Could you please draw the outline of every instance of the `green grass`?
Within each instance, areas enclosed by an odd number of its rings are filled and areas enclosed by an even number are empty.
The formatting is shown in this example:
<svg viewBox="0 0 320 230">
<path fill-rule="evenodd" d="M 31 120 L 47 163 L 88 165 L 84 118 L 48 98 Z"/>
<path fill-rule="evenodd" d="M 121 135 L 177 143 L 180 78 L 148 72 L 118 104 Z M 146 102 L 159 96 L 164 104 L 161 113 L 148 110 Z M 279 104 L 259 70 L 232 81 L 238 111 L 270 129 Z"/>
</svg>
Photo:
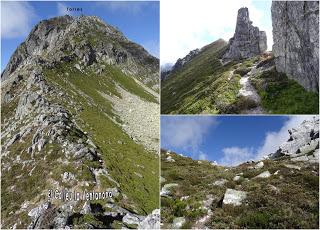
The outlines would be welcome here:
<svg viewBox="0 0 320 230">
<path fill-rule="evenodd" d="M 225 48 L 227 44 L 223 41 L 219 40 L 203 48 L 202 50 L 192 61 L 170 76 L 166 81 L 162 82 L 161 89 L 161 112 L 166 114 L 173 113 L 193 113 L 211 103 L 209 102 L 202 102 L 206 105 L 199 105 L 198 108 L 191 108 L 187 111 L 188 105 L 195 103 L 200 98 L 206 97 L 206 88 L 221 74 L 231 67 L 230 65 L 223 67 L 219 61 L 218 58 L 221 53 Z M 196 97 L 194 93 L 202 91 Z"/>
<path fill-rule="evenodd" d="M 110 102 L 101 96 L 98 92 L 99 91 L 120 97 L 115 87 L 116 83 L 130 92 L 140 96 L 145 100 L 154 102 L 154 98 L 146 92 L 129 77 L 109 65 L 101 77 L 92 73 L 84 74 L 69 66 L 59 66 L 61 67 L 53 71 L 50 70 L 46 71 L 46 78 L 50 84 L 58 85 L 61 89 L 69 95 L 75 94 L 71 90 L 70 84 L 74 85 L 77 89 L 83 91 L 74 95 L 74 102 L 82 107 L 82 111 L 76 115 L 76 119 L 80 121 L 86 121 L 83 123 L 79 122 L 84 130 L 90 135 L 96 145 L 98 146 L 107 169 L 112 177 L 121 184 L 120 191 L 128 196 L 129 200 L 120 201 L 122 206 L 142 214 L 149 213 L 159 205 L 158 194 L 159 194 L 158 181 L 159 170 L 158 169 L 158 157 L 153 153 L 146 151 L 142 145 L 137 144 L 117 125 L 105 115 L 114 116 Z M 103 185 L 107 187 L 114 184 L 104 179 Z M 134 172 L 140 173 L 144 178 L 136 177 Z M 62 75 L 65 71 L 69 72 L 69 76 Z M 119 139 L 125 144 L 118 144 Z M 137 165 L 144 165 L 144 168 L 137 167 Z M 68 109 L 71 107 L 66 104 Z"/>
<path fill-rule="evenodd" d="M 269 71 L 263 73 L 255 78 L 252 79 L 252 84 L 256 87 L 261 98 L 262 105 L 269 113 L 278 114 L 319 114 L 319 96 L 317 93 L 311 92 L 306 91 L 303 87 L 293 80 L 287 78 L 285 74 L 278 73 L 274 68 Z"/>
<path fill-rule="evenodd" d="M 258 228 L 275 229 L 306 228 L 311 229 L 319 227 L 318 219 L 319 215 L 318 210 L 319 206 L 318 202 L 319 196 L 318 188 L 319 184 L 318 175 L 319 169 L 318 164 L 307 165 L 299 170 L 292 171 L 284 166 L 288 159 L 283 159 L 278 161 L 264 160 L 264 167 L 261 169 L 252 169 L 248 166 L 253 166 L 257 163 L 243 164 L 225 171 L 225 167 L 221 166 L 212 166 L 208 162 L 204 161 L 200 164 L 190 158 L 180 156 L 174 153 L 170 153 L 176 162 L 168 162 L 164 159 L 167 157 L 166 151 L 162 150 L 161 155 L 161 174 L 166 180 L 162 185 L 169 183 L 177 183 L 179 186 L 172 188 L 171 198 L 161 197 L 161 219 L 164 227 L 170 228 L 174 218 L 182 216 L 186 218 L 187 227 L 191 228 L 195 226 L 196 221 L 200 219 L 207 212 L 201 211 L 202 201 L 206 200 L 206 196 L 210 194 L 216 197 L 211 206 L 212 216 L 205 226 L 211 229 L 240 228 Z M 247 192 L 247 197 L 245 202 L 241 206 L 221 205 L 221 200 L 227 188 L 231 188 Z M 280 170 L 278 174 L 268 178 L 252 179 L 257 175 L 266 170 L 273 174 L 275 171 Z M 212 183 L 220 179 L 225 179 L 229 181 L 221 187 L 212 185 Z M 233 181 L 233 176 L 243 173 L 241 181 Z M 280 192 L 270 189 L 270 185 L 275 186 Z M 187 200 L 181 201 L 180 198 L 184 196 L 190 196 Z M 298 163 L 289 162 L 293 164 L 300 164 Z"/>
</svg>

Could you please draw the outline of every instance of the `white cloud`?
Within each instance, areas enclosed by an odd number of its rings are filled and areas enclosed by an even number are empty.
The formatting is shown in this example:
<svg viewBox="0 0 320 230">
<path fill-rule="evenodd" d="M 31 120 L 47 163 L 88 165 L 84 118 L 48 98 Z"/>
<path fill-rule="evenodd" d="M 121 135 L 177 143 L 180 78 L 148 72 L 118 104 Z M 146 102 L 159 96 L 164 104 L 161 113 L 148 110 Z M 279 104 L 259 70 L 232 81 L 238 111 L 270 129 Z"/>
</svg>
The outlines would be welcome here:
<svg viewBox="0 0 320 230">
<path fill-rule="evenodd" d="M 20 2 L 17 1 L 13 2 L 1 2 L 1 38 L 11 38 L 24 37 L 30 32 L 32 25 L 32 20 L 36 17 L 35 12 L 32 6 L 27 2 Z"/>
<path fill-rule="evenodd" d="M 233 147 L 230 147 L 222 149 L 223 154 L 224 154 L 222 158 L 219 160 L 219 164 L 224 165 L 231 166 L 235 166 L 246 161 L 251 160 L 253 159 L 255 155 L 254 156 L 253 148 L 247 148 Z"/>
<path fill-rule="evenodd" d="M 259 10 L 253 5 L 252 0 L 225 0 L 221 1 L 203 0 L 192 1 L 170 0 L 162 0 L 160 6 L 161 21 L 160 24 L 161 31 L 160 35 L 161 39 L 161 65 L 168 63 L 174 63 L 178 58 L 183 57 L 190 51 L 194 49 L 199 48 L 220 38 L 222 38 L 227 41 L 233 36 L 235 28 L 238 9 L 245 6 L 249 8 L 250 18 L 253 22 L 253 25 L 258 26 L 262 30 L 266 31 L 268 38 L 268 49 L 271 49 L 272 39 L 271 37 L 272 33 L 271 19 L 266 18 L 265 11 L 271 9 Z M 266 19 L 270 23 L 265 23 Z"/>
<path fill-rule="evenodd" d="M 311 118 L 314 116 L 303 115 L 299 115 L 301 116 L 294 116 L 288 117 L 288 119 L 281 128 L 278 132 L 267 132 L 265 136 L 265 138 L 262 145 L 258 148 L 256 156 L 256 159 L 261 159 L 265 156 L 276 151 L 281 144 L 288 140 L 289 136 L 288 130 L 294 128 L 298 126 L 305 120 L 313 119 Z"/>
<path fill-rule="evenodd" d="M 195 153 L 199 152 L 199 148 L 203 141 L 205 136 L 212 128 L 218 124 L 217 120 L 213 117 L 207 117 L 199 116 L 195 117 L 191 116 L 163 116 L 161 119 L 161 142 L 165 145 L 170 148 L 179 148 L 185 151 L 191 151 Z"/>
<path fill-rule="evenodd" d="M 245 148 L 235 147 L 235 146 L 222 149 L 223 157 L 219 161 L 220 164 L 225 165 L 229 165 L 234 166 L 249 160 L 260 160 L 271 153 L 274 153 L 278 149 L 281 144 L 285 142 L 289 139 L 289 135 L 288 130 L 294 128 L 298 126 L 305 120 L 309 120 L 314 117 L 311 115 L 300 115 L 298 116 L 289 116 L 282 126 L 279 131 L 273 132 L 267 132 L 263 141 L 262 142 L 261 146 L 255 149 L 251 147 L 250 148 L 246 147 Z"/>
</svg>

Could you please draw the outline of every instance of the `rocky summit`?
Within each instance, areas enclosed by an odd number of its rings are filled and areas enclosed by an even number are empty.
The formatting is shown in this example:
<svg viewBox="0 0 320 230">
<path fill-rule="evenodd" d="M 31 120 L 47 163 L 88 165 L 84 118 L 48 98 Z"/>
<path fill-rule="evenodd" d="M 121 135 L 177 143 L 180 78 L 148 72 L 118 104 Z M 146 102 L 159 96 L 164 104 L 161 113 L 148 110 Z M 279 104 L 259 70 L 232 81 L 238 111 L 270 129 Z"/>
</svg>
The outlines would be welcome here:
<svg viewBox="0 0 320 230">
<path fill-rule="evenodd" d="M 297 80 L 306 90 L 318 92 L 319 90 L 319 1 L 273 1 L 271 11 L 272 15 L 273 35 L 274 44 L 273 49 L 277 71 L 285 73 L 291 78 Z"/>
<path fill-rule="evenodd" d="M 218 165 L 206 160 L 198 161 L 170 151 L 162 150 L 161 155 L 162 162 L 161 167 L 161 223 L 163 228 L 200 229 L 237 229 L 241 228 L 250 229 L 298 229 L 302 228 L 313 229 L 319 229 L 319 117 L 314 117 L 303 122 L 293 129 L 289 130 L 287 141 L 280 145 L 278 151 L 267 156 L 263 160 L 249 161 L 233 167 Z M 168 156 L 173 160 L 167 161 Z"/>
<path fill-rule="evenodd" d="M 244 7 L 238 10 L 238 14 L 237 19 L 235 33 L 233 37 L 229 41 L 229 46 L 226 52 L 223 56 L 223 59 L 242 59 L 249 58 L 262 53 L 267 50 L 267 37 L 265 31 L 260 31 L 258 27 L 253 26 L 249 16 L 249 12 L 248 8 Z"/>
<path fill-rule="evenodd" d="M 63 16 L 42 21 L 34 27 L 27 38 L 15 51 L 1 76 L 1 121 L 2 125 L 1 146 L 2 157 L 1 164 L 1 202 L 1 227 L 6 228 L 155 228 L 159 227 L 158 149 L 159 123 L 158 119 L 159 103 L 158 89 L 159 85 L 159 60 L 151 55 L 141 46 L 130 41 L 118 30 L 95 16 L 83 16 L 77 17 Z M 78 199 L 69 195 L 79 193 Z"/>
</svg>

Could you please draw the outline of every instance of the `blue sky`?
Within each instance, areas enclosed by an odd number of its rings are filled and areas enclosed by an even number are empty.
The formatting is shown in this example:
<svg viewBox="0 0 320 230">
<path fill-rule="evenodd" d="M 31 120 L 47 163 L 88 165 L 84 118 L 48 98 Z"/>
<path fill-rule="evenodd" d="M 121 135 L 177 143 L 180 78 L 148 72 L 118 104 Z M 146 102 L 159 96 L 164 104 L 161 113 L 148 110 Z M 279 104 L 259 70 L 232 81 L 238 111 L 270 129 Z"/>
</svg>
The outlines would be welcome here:
<svg viewBox="0 0 320 230">
<path fill-rule="evenodd" d="M 288 129 L 298 126 L 303 120 L 312 118 L 309 116 L 161 116 L 161 147 L 165 149 L 171 150 L 196 159 L 215 161 L 223 165 L 235 165 L 248 160 L 255 160 L 260 159 L 264 156 L 277 150 L 280 145 L 288 139 Z"/>
<path fill-rule="evenodd" d="M 272 50 L 273 38 L 272 40 L 271 0 L 189 0 L 183 2 L 183 7 L 181 7 L 181 0 L 161 0 L 161 8 L 160 12 L 161 16 L 161 52 L 161 65 L 168 63 L 174 63 L 177 59 L 186 56 L 192 49 L 200 48 L 208 44 L 221 38 L 227 41 L 233 36 L 235 29 L 238 9 L 242 7 L 248 7 L 250 18 L 253 22 L 253 26 L 258 26 L 260 30 L 266 31 L 268 43 L 268 50 Z"/>
<path fill-rule="evenodd" d="M 75 2 L 65 2 L 1 2 L 1 72 L 2 72 L 11 56 L 19 44 L 23 42 L 33 27 L 41 20 L 70 13 L 66 12 L 66 7 L 80 7 L 83 9 L 82 14 L 87 15 L 94 15 L 99 17 L 109 24 L 119 28 L 129 40 L 133 41 L 143 46 L 154 56 L 159 57 L 159 22 L 160 18 L 159 11 L 159 2 L 155 1 L 145 2 Z M 82 13 L 72 13 L 72 15 L 76 16 Z"/>
</svg>

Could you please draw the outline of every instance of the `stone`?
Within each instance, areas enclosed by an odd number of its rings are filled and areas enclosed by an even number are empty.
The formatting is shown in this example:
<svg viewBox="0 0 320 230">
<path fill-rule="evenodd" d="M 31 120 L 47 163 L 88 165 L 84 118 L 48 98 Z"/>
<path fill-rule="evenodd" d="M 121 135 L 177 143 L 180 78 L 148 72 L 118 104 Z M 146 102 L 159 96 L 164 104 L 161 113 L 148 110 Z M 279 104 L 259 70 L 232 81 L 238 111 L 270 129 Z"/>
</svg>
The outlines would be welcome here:
<svg viewBox="0 0 320 230">
<path fill-rule="evenodd" d="M 317 92 L 319 92 L 319 11 L 319 1 L 272 1 L 271 11 L 273 32 L 273 52 L 275 59 L 276 71 L 285 73 L 290 78 L 295 80 L 307 90 Z"/>
<path fill-rule="evenodd" d="M 50 207 L 50 203 L 44 203 L 42 204 L 37 207 L 33 209 L 28 212 L 28 216 L 32 218 L 34 221 L 41 215 Z"/>
<path fill-rule="evenodd" d="M 171 162 L 175 162 L 175 160 L 171 157 L 173 156 L 168 156 L 166 159 L 166 161 Z"/>
<path fill-rule="evenodd" d="M 254 166 L 255 169 L 259 169 L 263 167 L 264 165 L 264 163 L 262 161 L 258 163 Z"/>
<path fill-rule="evenodd" d="M 300 166 L 289 164 L 284 164 L 285 167 L 292 169 L 300 170 L 302 168 Z"/>
<path fill-rule="evenodd" d="M 282 156 L 287 155 L 291 157 L 301 157 L 300 160 L 307 159 L 301 156 L 315 150 L 317 148 L 319 148 L 319 137 L 317 136 L 319 132 L 319 118 L 317 117 L 310 118 L 312 119 L 305 120 L 299 125 L 295 128 L 288 130 L 289 135 L 289 139 L 285 142 L 279 146 L 279 148 L 276 152 L 269 155 L 270 159 L 275 159 Z"/>
<path fill-rule="evenodd" d="M 241 177 L 238 175 L 236 175 L 233 179 L 233 181 L 238 181 Z"/>
<path fill-rule="evenodd" d="M 172 228 L 175 229 L 180 229 L 186 221 L 184 217 L 178 217 L 173 220 Z"/>
<path fill-rule="evenodd" d="M 224 61 L 229 60 L 236 60 L 248 58 L 258 55 L 262 53 L 267 50 L 267 37 L 265 31 L 260 31 L 259 28 L 252 25 L 252 22 L 249 17 L 249 12 L 248 8 L 245 7 L 238 9 L 238 13 L 236 27 L 234 35 L 229 41 L 228 48 L 223 57 L 222 57 Z"/>
<path fill-rule="evenodd" d="M 139 216 L 134 214 L 128 213 L 123 217 L 122 222 L 129 225 L 137 225 L 141 222 L 142 218 Z"/>
<path fill-rule="evenodd" d="M 227 189 L 224 195 L 223 202 L 223 204 L 228 204 L 236 206 L 240 206 L 241 205 L 243 200 L 246 199 L 247 195 L 247 192 L 235 190 L 233 189 Z"/>
<path fill-rule="evenodd" d="M 170 195 L 170 189 L 174 187 L 176 187 L 179 185 L 175 183 L 171 183 L 169 184 L 165 184 L 162 188 L 160 192 L 160 196 L 166 196 Z"/>
<path fill-rule="evenodd" d="M 270 172 L 269 171 L 265 171 L 255 177 L 256 178 L 267 178 L 271 176 Z"/>
<path fill-rule="evenodd" d="M 160 209 L 154 209 L 151 214 L 147 215 L 148 216 L 138 224 L 138 229 L 160 229 Z"/>
<path fill-rule="evenodd" d="M 229 181 L 225 179 L 221 179 L 216 181 L 212 184 L 218 186 L 222 186 Z"/>
</svg>

